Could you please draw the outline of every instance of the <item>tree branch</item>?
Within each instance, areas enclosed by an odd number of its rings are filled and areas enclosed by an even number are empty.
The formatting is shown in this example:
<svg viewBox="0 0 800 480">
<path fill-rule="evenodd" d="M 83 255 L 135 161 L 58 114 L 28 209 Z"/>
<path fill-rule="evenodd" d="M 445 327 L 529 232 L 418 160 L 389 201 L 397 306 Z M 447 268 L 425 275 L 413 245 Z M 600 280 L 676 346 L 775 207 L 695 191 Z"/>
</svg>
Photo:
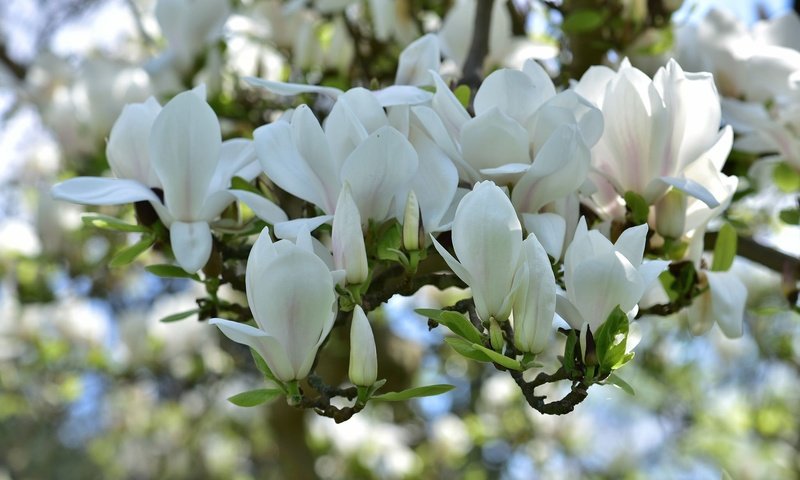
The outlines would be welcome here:
<svg viewBox="0 0 800 480">
<path fill-rule="evenodd" d="M 6 44 L 4 41 L 0 41 L 0 64 L 4 65 L 15 78 L 21 81 L 25 79 L 27 72 L 27 67 L 21 64 L 10 57 L 8 53 L 8 49 Z"/>
<path fill-rule="evenodd" d="M 478 0 L 475 12 L 471 45 L 462 70 L 462 78 L 460 83 L 468 86 L 474 90 L 480 85 L 482 79 L 484 62 L 489 50 L 489 34 L 494 0 Z"/>
</svg>

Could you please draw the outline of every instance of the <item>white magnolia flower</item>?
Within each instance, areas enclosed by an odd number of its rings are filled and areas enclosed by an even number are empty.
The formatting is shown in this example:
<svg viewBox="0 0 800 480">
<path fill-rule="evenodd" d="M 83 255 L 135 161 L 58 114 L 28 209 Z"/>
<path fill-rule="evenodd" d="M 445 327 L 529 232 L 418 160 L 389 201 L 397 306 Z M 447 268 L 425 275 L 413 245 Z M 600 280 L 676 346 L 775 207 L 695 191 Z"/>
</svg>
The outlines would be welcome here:
<svg viewBox="0 0 800 480">
<path fill-rule="evenodd" d="M 634 67 L 625 59 L 617 72 L 603 66 L 591 67 L 576 86 L 576 91 L 591 101 L 602 110 L 605 121 L 605 130 L 600 140 L 592 150 L 592 165 L 600 173 L 594 178 L 599 190 L 593 197 L 603 215 L 609 218 L 618 218 L 624 215 L 624 204 L 620 197 L 629 190 L 639 194 L 652 206 L 671 186 L 703 201 L 712 208 L 720 203 L 703 185 L 686 176 L 685 170 L 694 162 L 707 157 L 710 151 L 724 158 L 711 159 L 712 163 L 724 162 L 728 152 L 714 147 L 717 142 L 724 141 L 724 135 L 719 134 L 720 112 L 719 99 L 711 75 L 704 73 L 685 73 L 673 59 L 657 72 L 652 81 L 642 72 Z"/>
<path fill-rule="evenodd" d="M 624 230 L 614 245 L 597 230 L 588 230 L 585 219 L 581 218 L 573 240 L 566 252 L 564 262 L 564 281 L 566 289 L 566 297 L 559 295 L 557 299 L 557 312 L 573 329 L 582 330 L 587 324 L 594 333 L 604 323 L 611 312 L 618 306 L 631 317 L 636 314 L 638 302 L 668 264 L 667 260 L 642 261 L 648 227 L 644 224 Z"/>
<path fill-rule="evenodd" d="M 520 287 L 516 294 L 513 306 L 514 344 L 521 352 L 540 353 L 545 349 L 552 336 L 552 325 L 555 312 L 556 298 L 556 286 L 554 274 L 547 253 L 534 234 L 530 234 L 523 242 L 522 249 L 523 254 L 517 275 L 521 275 Z"/>
<path fill-rule="evenodd" d="M 491 181 L 477 183 L 474 189 L 463 197 L 457 208 L 452 227 L 452 240 L 457 260 L 434 238 L 434 246 L 456 275 L 464 281 L 471 289 L 477 312 L 482 321 L 487 322 L 493 317 L 497 321 L 508 320 L 522 275 L 514 276 L 522 253 L 522 229 L 516 213 L 505 193 Z"/>
<path fill-rule="evenodd" d="M 336 296 L 334 290 L 334 278 L 327 265 L 314 253 L 309 233 L 299 238 L 297 244 L 284 240 L 273 243 L 266 227 L 253 246 L 247 262 L 246 279 L 246 291 L 249 305 L 257 327 L 218 318 L 211 319 L 209 324 L 215 325 L 230 339 L 249 346 L 259 353 L 279 380 L 289 381 L 306 378 L 311 368 L 319 347 L 328 335 L 336 318 Z"/>
<path fill-rule="evenodd" d="M 365 313 L 360 305 L 356 305 L 353 311 L 350 334 L 350 345 L 349 378 L 352 383 L 358 386 L 371 386 L 377 381 L 377 357 L 375 341 L 372 330 L 367 317 Z"/>
<path fill-rule="evenodd" d="M 249 180 L 256 176 L 254 152 L 250 140 L 238 139 L 222 142 L 219 122 L 211 107 L 194 91 L 180 93 L 164 106 L 153 121 L 147 140 L 148 149 L 118 150 L 117 146 L 129 145 L 142 141 L 151 110 L 155 108 L 152 102 L 143 107 L 145 113 L 131 122 L 132 113 L 122 116 L 123 125 L 128 125 L 130 130 L 118 133 L 115 138 L 126 137 L 109 144 L 109 153 L 116 171 L 124 174 L 147 175 L 147 179 L 117 179 L 94 177 L 82 177 L 71 179 L 53 186 L 52 193 L 55 198 L 90 205 L 114 205 L 149 200 L 164 224 L 169 228 L 172 248 L 178 264 L 188 272 L 195 272 L 205 265 L 211 252 L 212 238 L 209 224 L 237 197 L 246 199 L 262 217 L 274 223 L 287 220 L 281 209 L 265 199 L 249 192 L 229 190 L 231 177 L 241 175 Z M 163 190 L 163 200 L 148 186 L 139 180 L 152 182 L 151 169 Z M 125 162 L 137 162 L 133 169 Z"/>
</svg>

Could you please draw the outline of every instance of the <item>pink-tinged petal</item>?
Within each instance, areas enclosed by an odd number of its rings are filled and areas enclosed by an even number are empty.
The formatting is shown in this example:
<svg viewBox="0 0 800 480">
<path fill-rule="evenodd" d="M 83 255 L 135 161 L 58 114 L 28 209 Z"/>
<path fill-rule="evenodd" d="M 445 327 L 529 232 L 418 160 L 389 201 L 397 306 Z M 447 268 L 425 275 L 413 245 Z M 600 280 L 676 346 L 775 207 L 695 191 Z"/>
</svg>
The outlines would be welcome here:
<svg viewBox="0 0 800 480">
<path fill-rule="evenodd" d="M 552 85 L 541 87 L 535 84 L 532 78 L 519 70 L 505 69 L 493 71 L 483 82 L 475 95 L 474 104 L 476 116 L 481 116 L 495 108 L 517 121 L 518 123 L 522 123 L 530 117 L 548 98 L 554 94 Z"/>
<path fill-rule="evenodd" d="M 514 316 L 515 344 L 525 352 L 538 353 L 546 348 L 552 335 L 552 324 L 555 313 L 556 303 L 556 284 L 550 261 L 544 248 L 539 242 L 534 234 L 530 234 L 523 243 L 524 265 L 523 273 L 528 275 L 523 288 L 517 292 L 514 302 Z"/>
<path fill-rule="evenodd" d="M 208 193 L 208 188 L 219 161 L 221 142 L 220 125 L 214 112 L 209 105 L 192 92 L 185 92 L 178 95 L 166 104 L 154 122 L 149 141 L 151 162 L 164 188 L 165 205 L 179 221 L 194 221 Z"/>
<path fill-rule="evenodd" d="M 648 230 L 648 225 L 644 224 L 628 228 L 621 233 L 614 245 L 615 250 L 623 254 L 634 267 L 638 268 L 642 261 Z"/>
<path fill-rule="evenodd" d="M 417 170 L 419 161 L 417 154 L 407 139 L 395 129 L 387 126 L 379 129 L 360 144 L 346 160 L 342 168 L 340 177 L 342 181 L 350 184 L 353 196 L 364 223 L 371 219 L 378 221 L 386 220 L 389 214 L 393 197 L 402 189 L 407 189 L 409 183 Z"/>
<path fill-rule="evenodd" d="M 523 214 L 523 223 L 527 232 L 534 234 L 541 244 L 548 255 L 557 260 L 561 257 L 561 253 L 564 245 L 566 233 L 566 223 L 563 217 L 554 213 L 543 213 L 541 214 Z"/>
<path fill-rule="evenodd" d="M 301 155 L 293 140 L 293 126 L 285 122 L 275 122 L 258 128 L 254 132 L 254 142 L 259 162 L 269 178 L 282 189 L 297 197 L 312 203 L 327 211 L 332 211 L 334 204 L 330 203 L 325 194 L 325 184 L 308 163 Z"/>
<path fill-rule="evenodd" d="M 530 163 L 528 136 L 527 131 L 517 122 L 497 108 L 493 108 L 487 112 L 470 120 L 464 124 L 460 135 L 463 159 L 476 170 L 499 167 L 509 163 Z"/>
<path fill-rule="evenodd" d="M 153 123 L 161 109 L 160 104 L 151 96 L 146 102 L 126 105 L 112 127 L 106 148 L 106 153 L 110 167 L 117 177 L 126 179 L 137 180 L 150 187 L 161 187 L 161 183 L 152 168 L 147 145 Z"/>
<path fill-rule="evenodd" d="M 395 85 L 431 85 L 433 82 L 428 70 L 438 70 L 440 64 L 441 58 L 439 46 L 439 41 L 434 34 L 427 34 L 422 37 L 409 44 L 401 53 L 398 59 L 398 65 L 395 80 Z"/>
<path fill-rule="evenodd" d="M 462 199 L 457 208 L 452 233 L 454 249 L 462 265 L 469 273 L 473 280 L 471 285 L 477 308 L 481 302 L 483 308 L 478 308 L 478 313 L 482 320 L 488 320 L 489 316 L 502 314 L 501 307 L 512 286 L 514 274 L 514 267 L 518 261 L 522 246 L 522 229 L 514 209 L 505 193 L 493 183 L 487 181 L 476 184 L 475 188 Z M 497 318 L 501 321 L 507 318 Z"/>
<path fill-rule="evenodd" d="M 303 93 L 319 93 L 335 99 L 344 92 L 338 88 L 312 85 L 278 82 L 251 77 L 245 77 L 244 80 L 251 85 L 256 87 L 263 88 L 275 94 L 286 96 L 292 96 Z"/>
<path fill-rule="evenodd" d="M 567 284 L 568 297 L 589 323 L 593 331 L 597 331 L 618 304 L 625 313 L 635 307 L 645 290 L 641 282 L 641 277 L 636 270 L 624 256 L 617 251 L 612 255 L 603 255 L 582 262 L 575 267 L 572 285 Z"/>
<path fill-rule="evenodd" d="M 399 105 L 415 105 L 428 102 L 432 99 L 433 95 L 432 93 L 414 86 L 408 85 L 394 85 L 373 92 L 374 97 L 382 107 L 387 107 Z"/>
<path fill-rule="evenodd" d="M 212 249 L 212 235 L 208 223 L 202 222 L 184 223 L 186 222 L 174 221 L 170 227 L 170 236 L 171 246 L 177 262 L 184 270 L 190 273 L 195 273 L 203 267 L 207 262 L 210 256 Z"/>
<path fill-rule="evenodd" d="M 271 370 L 279 380 L 290 381 L 297 378 L 288 357 L 283 345 L 263 331 L 249 325 L 218 318 L 209 319 L 209 325 L 216 325 L 222 333 L 230 339 L 238 343 L 246 345 L 256 350 L 267 363 Z"/>
<path fill-rule="evenodd" d="M 251 208 L 257 217 L 272 225 L 287 221 L 288 218 L 285 212 L 277 205 L 263 196 L 248 191 L 240 190 L 228 190 L 228 193 Z"/>
<path fill-rule="evenodd" d="M 313 231 L 324 224 L 332 222 L 334 215 L 323 215 L 321 216 L 295 219 L 274 224 L 274 233 L 277 238 L 295 240 L 304 231 Z"/>
<path fill-rule="evenodd" d="M 747 290 L 745 285 L 733 274 L 729 272 L 717 272 L 707 271 L 706 276 L 708 280 L 711 303 L 711 309 L 710 314 L 723 332 L 729 338 L 738 338 L 742 336 L 743 330 L 744 315 L 747 297 Z"/>
</svg>

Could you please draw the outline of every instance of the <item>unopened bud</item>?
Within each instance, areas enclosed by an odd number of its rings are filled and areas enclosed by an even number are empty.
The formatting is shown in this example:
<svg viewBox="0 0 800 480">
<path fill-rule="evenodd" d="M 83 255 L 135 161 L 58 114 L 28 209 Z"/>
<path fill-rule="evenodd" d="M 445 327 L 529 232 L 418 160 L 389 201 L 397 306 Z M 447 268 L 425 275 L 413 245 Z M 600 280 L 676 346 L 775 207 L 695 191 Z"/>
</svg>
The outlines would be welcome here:
<svg viewBox="0 0 800 480">
<path fill-rule="evenodd" d="M 655 205 L 656 223 L 656 231 L 665 238 L 681 238 L 684 233 L 687 203 L 687 196 L 681 191 L 672 187 Z"/>
<path fill-rule="evenodd" d="M 339 195 L 333 221 L 332 232 L 332 247 L 335 266 L 346 271 L 346 280 L 348 284 L 360 284 L 367 279 L 369 272 L 368 263 L 362 229 L 360 213 L 352 197 L 349 185 L 345 184 Z"/>
<path fill-rule="evenodd" d="M 377 381 L 377 359 L 376 348 L 373 333 L 367 317 L 361 306 L 356 305 L 353 311 L 353 315 L 351 323 L 350 340 L 350 353 L 349 376 L 351 382 L 357 386 L 371 386 Z"/>
<path fill-rule="evenodd" d="M 490 342 L 493 350 L 498 352 L 502 352 L 505 343 L 502 330 L 498 322 L 492 317 L 490 320 L 489 330 L 490 338 Z"/>
<path fill-rule="evenodd" d="M 413 190 L 409 192 L 405 208 L 402 233 L 403 237 L 403 245 L 406 251 L 415 251 L 420 249 L 421 239 L 423 234 L 423 230 L 420 218 L 420 210 L 417 198 Z"/>
</svg>

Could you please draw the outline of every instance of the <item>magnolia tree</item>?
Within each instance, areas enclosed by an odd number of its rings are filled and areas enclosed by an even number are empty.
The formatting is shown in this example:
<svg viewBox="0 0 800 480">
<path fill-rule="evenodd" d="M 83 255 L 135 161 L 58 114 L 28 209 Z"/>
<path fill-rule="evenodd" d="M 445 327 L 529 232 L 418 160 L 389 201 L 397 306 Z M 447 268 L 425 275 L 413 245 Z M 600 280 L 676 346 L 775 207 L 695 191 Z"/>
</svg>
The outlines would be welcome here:
<svg viewBox="0 0 800 480">
<path fill-rule="evenodd" d="M 378 2 L 292 2 L 271 13 L 291 16 L 310 7 L 333 19 L 333 36 L 324 53 L 333 66 L 353 72 L 344 88 L 323 83 L 295 83 L 242 75 L 249 97 L 284 98 L 291 107 L 278 112 L 255 112 L 252 135 L 230 134 L 208 101 L 209 83 L 175 94 L 162 105 L 156 97 L 125 105 L 110 131 L 105 151 L 113 177 L 77 177 L 55 184 L 50 191 L 56 199 L 87 205 L 134 205 L 135 221 L 88 213 L 83 220 L 96 227 L 140 234 L 137 242 L 119 251 L 110 263 L 121 267 L 152 247 L 164 261 L 145 268 L 157 276 L 190 278 L 206 287 L 194 310 L 172 314 L 166 322 L 196 316 L 235 342 L 250 347 L 265 384 L 229 398 L 236 405 L 253 406 L 282 396 L 291 405 L 345 422 L 371 402 L 398 401 L 447 392 L 451 384 L 424 385 L 400 391 L 386 391 L 369 316 L 395 295 L 411 295 L 424 287 L 468 287 L 468 297 L 439 309 L 417 309 L 432 329 L 446 329 L 445 343 L 471 362 L 487 363 L 511 376 L 530 407 L 544 414 L 568 414 L 589 395 L 591 386 L 610 384 L 634 393 L 617 372 L 635 359 L 636 325 L 651 315 L 683 315 L 693 333 L 701 334 L 715 324 L 731 339 L 742 335 L 747 288 L 729 269 L 737 252 L 736 226 L 723 220 L 733 198 L 751 185 L 724 169 L 734 143 L 744 152 L 769 153 L 777 180 L 797 187 L 798 169 L 791 114 L 797 107 L 800 54 L 788 46 L 758 47 L 757 42 L 778 42 L 800 27 L 795 16 L 759 28 L 747 48 L 725 44 L 713 28 L 733 30 L 731 43 L 742 42 L 740 27 L 714 13 L 696 31 L 704 47 L 680 53 L 649 75 L 624 58 L 613 66 L 596 65 L 558 86 L 545 66 L 532 57 L 514 68 L 498 68 L 491 54 L 505 33 L 498 23 L 510 14 L 503 1 L 460 2 L 445 18 L 438 36 L 414 22 L 416 13 Z M 223 2 L 161 1 L 155 10 L 169 47 L 150 69 L 151 78 L 198 81 L 197 59 L 203 58 L 202 70 L 213 76 L 214 66 L 200 39 L 214 39 L 228 11 Z M 349 330 L 349 383 L 318 375 L 319 360 L 333 329 Z M 564 1 L 564 31 L 573 35 L 594 33 L 606 10 L 579 9 Z M 393 37 L 407 45 L 381 75 L 370 76 L 370 57 Z M 291 37 L 298 72 L 324 64 L 316 48 Z M 769 75 L 739 82 L 749 63 L 758 63 Z M 570 386 L 564 395 L 544 394 L 543 385 L 560 382 Z M 798 296 L 790 275 L 788 302 Z M 219 295 L 224 286 L 242 296 Z M 782 216 L 796 222 L 796 207 Z M 720 92 L 734 97 L 720 105 Z"/>
</svg>

